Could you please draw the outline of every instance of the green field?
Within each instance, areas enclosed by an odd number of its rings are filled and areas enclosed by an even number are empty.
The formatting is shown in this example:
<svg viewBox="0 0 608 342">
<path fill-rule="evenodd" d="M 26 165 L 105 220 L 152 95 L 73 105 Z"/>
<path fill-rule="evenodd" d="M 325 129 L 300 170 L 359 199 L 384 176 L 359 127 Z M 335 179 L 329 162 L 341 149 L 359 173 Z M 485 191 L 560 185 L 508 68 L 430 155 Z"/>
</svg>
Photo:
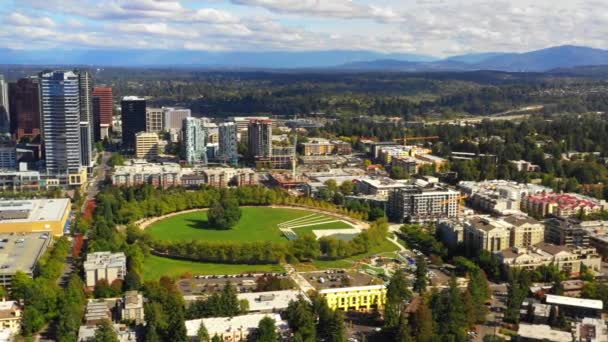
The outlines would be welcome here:
<svg viewBox="0 0 608 342">
<path fill-rule="evenodd" d="M 284 272 L 283 268 L 279 265 L 239 265 L 229 264 L 207 263 L 178 260 L 155 256 L 146 257 L 144 264 L 144 280 L 158 280 L 161 276 L 176 277 L 188 273 L 195 275 L 202 274 L 206 275 L 223 274 L 237 274 L 249 272 Z"/>
<path fill-rule="evenodd" d="M 312 215 L 310 211 L 293 209 L 262 207 L 243 207 L 242 212 L 242 217 L 235 227 L 229 230 L 216 230 L 208 226 L 206 211 L 191 212 L 167 218 L 153 224 L 147 229 L 153 237 L 170 241 L 187 241 L 194 240 L 217 241 L 239 241 L 243 242 L 258 241 L 269 241 L 282 242 L 287 241 L 276 225 Z M 294 228 L 295 232 L 300 234 L 317 229 L 337 229 L 352 228 L 348 223 L 336 222 L 305 226 L 300 228 Z M 322 219 L 330 220 L 335 218 L 329 215 L 316 215 Z"/>
</svg>

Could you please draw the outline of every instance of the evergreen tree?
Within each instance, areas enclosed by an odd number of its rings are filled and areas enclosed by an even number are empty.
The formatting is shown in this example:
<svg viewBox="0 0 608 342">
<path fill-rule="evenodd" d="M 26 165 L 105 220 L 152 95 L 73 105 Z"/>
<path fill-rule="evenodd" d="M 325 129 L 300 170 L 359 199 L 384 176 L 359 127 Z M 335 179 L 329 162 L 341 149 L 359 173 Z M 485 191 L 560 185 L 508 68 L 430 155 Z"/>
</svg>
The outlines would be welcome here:
<svg viewBox="0 0 608 342">
<path fill-rule="evenodd" d="M 424 292 L 426 289 L 428 281 L 427 277 L 428 269 L 425 258 L 421 256 L 419 256 L 416 261 L 415 280 L 413 286 L 413 290 L 416 292 Z"/>
<path fill-rule="evenodd" d="M 276 323 L 272 318 L 268 317 L 264 317 L 259 323 L 257 331 L 257 342 L 278 342 L 278 337 Z"/>
<path fill-rule="evenodd" d="M 117 334 L 112 325 L 110 321 L 104 320 L 97 328 L 95 332 L 94 339 L 95 342 L 119 342 Z"/>
<path fill-rule="evenodd" d="M 435 334 L 434 331 L 434 327 L 433 314 L 428 304 L 425 300 L 419 306 L 416 312 L 411 321 L 413 335 L 416 336 L 418 342 L 428 342 L 432 341 Z"/>
<path fill-rule="evenodd" d="M 215 334 L 211 340 L 211 342 L 223 342 L 221 337 L 219 337 L 216 333 L 216 336 Z"/>
<path fill-rule="evenodd" d="M 411 293 L 408 287 L 408 281 L 403 270 L 398 270 L 392 276 L 387 287 L 387 291 L 385 307 L 385 327 L 390 328 L 394 328 L 398 326 L 400 317 L 404 302 L 411 298 Z"/>
<path fill-rule="evenodd" d="M 405 316 L 405 314 L 401 314 L 400 320 L 396 337 L 395 341 L 398 342 L 413 342 L 414 340 L 411 333 L 410 326 Z"/>
<path fill-rule="evenodd" d="M 209 342 L 209 335 L 207 330 L 203 322 L 201 320 L 201 323 L 197 331 L 197 336 L 198 342 Z"/>
<path fill-rule="evenodd" d="M 316 340 L 315 317 L 311 305 L 301 296 L 295 301 L 291 301 L 288 306 L 286 313 L 288 323 L 295 335 L 294 338 L 295 340 L 299 339 L 304 342 L 315 342 Z"/>
<path fill-rule="evenodd" d="M 346 331 L 344 324 L 344 320 L 341 312 L 336 310 L 332 311 L 331 312 L 327 326 L 329 334 L 326 339 L 327 342 L 344 342 L 347 340 Z"/>
</svg>

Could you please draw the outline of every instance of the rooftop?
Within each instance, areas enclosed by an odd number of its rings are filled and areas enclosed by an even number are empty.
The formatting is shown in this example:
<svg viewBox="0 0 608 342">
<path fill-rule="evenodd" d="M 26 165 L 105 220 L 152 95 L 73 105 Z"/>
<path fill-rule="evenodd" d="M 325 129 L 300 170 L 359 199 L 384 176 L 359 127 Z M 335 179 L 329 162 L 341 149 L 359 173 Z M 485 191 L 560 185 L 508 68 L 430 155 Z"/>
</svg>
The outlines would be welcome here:
<svg viewBox="0 0 608 342">
<path fill-rule="evenodd" d="M 548 325 L 536 324 L 530 324 L 520 323 L 518 331 L 518 336 L 525 338 L 543 340 L 555 342 L 572 342 L 573 338 L 571 333 L 562 331 L 554 330 Z"/>
<path fill-rule="evenodd" d="M 285 290 L 283 291 L 276 291 L 252 293 L 248 292 L 244 293 L 240 293 L 237 295 L 239 300 L 246 299 L 249 303 L 249 311 L 267 311 L 282 310 L 286 309 L 290 301 L 297 300 L 297 297 L 303 293 L 296 290 Z"/>
<path fill-rule="evenodd" d="M 105 252 L 96 252 L 87 254 L 87 258 L 83 265 L 85 270 L 102 268 L 111 267 L 126 267 L 126 258 L 125 254 L 121 252 L 117 253 Z"/>
<path fill-rule="evenodd" d="M 592 309 L 599 310 L 603 310 L 603 303 L 601 300 L 597 300 L 578 298 L 562 296 L 552 295 L 548 294 L 546 297 L 546 303 L 549 304 L 564 305 L 569 306 L 573 306 Z"/>
<path fill-rule="evenodd" d="M 221 317 L 190 320 L 186 321 L 187 336 L 196 336 L 202 321 L 208 332 L 209 336 L 214 336 L 215 334 L 222 335 L 226 333 L 239 331 L 240 330 L 252 330 L 257 329 L 259 322 L 266 317 L 274 318 L 276 326 L 280 329 L 287 329 L 287 323 L 281 319 L 281 316 L 277 314 L 257 314 L 251 314 L 232 317 Z"/>
<path fill-rule="evenodd" d="M 351 292 L 360 291 L 364 291 L 377 290 L 384 289 L 387 287 L 384 285 L 370 285 L 366 286 L 357 286 L 351 287 L 333 288 L 323 289 L 319 291 L 319 293 L 324 294 L 330 293 Z"/>
<path fill-rule="evenodd" d="M 124 96 L 122 99 L 122 101 L 145 101 L 145 98 L 140 97 L 136 96 Z"/>
<path fill-rule="evenodd" d="M 10 234 L 8 233 L 0 234 L 0 275 L 11 275 L 20 270 L 31 275 L 37 262 L 48 246 L 51 240 L 48 232 L 38 232 L 26 234 Z"/>
<path fill-rule="evenodd" d="M 7 201 L 0 201 L 0 212 L 7 212 L 29 211 L 28 218 L 10 219 L 0 219 L 0 224 L 6 224 L 22 222 L 51 221 L 61 221 L 65 213 L 70 207 L 70 200 L 66 198 L 60 199 L 37 199 L 29 200 Z"/>
</svg>

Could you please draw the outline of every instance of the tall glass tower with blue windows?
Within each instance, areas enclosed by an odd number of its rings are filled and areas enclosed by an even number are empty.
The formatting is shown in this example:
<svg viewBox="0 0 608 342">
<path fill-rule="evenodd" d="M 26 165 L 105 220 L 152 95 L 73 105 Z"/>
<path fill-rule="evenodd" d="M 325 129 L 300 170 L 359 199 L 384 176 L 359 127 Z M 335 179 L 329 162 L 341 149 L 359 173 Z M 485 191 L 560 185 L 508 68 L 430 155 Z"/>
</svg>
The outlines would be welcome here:
<svg viewBox="0 0 608 342">
<path fill-rule="evenodd" d="M 45 150 L 46 170 L 48 174 L 63 178 L 73 174 L 78 174 L 82 172 L 81 151 L 81 134 L 80 130 L 81 114 L 79 79 L 79 75 L 72 71 L 46 71 L 39 74 L 42 128 L 42 136 Z"/>
</svg>

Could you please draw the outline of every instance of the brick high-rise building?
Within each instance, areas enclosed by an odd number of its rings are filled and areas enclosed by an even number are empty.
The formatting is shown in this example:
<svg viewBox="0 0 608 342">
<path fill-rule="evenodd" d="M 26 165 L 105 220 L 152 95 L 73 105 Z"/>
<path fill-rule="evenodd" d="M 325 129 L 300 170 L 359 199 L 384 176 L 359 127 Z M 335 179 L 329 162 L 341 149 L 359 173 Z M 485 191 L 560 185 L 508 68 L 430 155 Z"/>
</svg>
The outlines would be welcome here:
<svg viewBox="0 0 608 342">
<path fill-rule="evenodd" d="M 109 136 L 109 131 L 112 124 L 113 110 L 113 95 L 112 88 L 108 87 L 96 87 L 93 91 L 93 106 L 95 123 L 94 132 L 96 142 L 105 138 Z"/>
<path fill-rule="evenodd" d="M 26 137 L 32 140 L 39 136 L 41 132 L 40 117 L 39 85 L 36 79 L 30 78 L 25 78 L 9 84 L 9 92 L 10 120 L 11 132 L 16 140 Z"/>
</svg>

